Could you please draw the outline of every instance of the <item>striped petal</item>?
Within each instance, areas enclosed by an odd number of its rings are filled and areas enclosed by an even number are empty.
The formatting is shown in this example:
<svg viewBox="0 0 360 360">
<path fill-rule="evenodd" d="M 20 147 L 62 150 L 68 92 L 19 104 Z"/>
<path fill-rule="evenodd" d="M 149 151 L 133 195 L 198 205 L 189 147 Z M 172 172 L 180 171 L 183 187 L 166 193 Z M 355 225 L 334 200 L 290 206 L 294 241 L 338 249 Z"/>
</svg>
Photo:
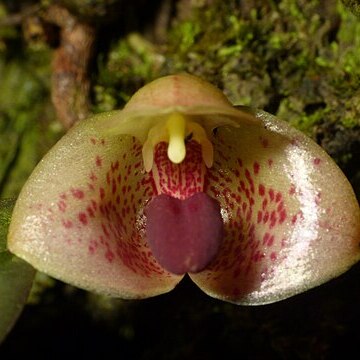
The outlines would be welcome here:
<svg viewBox="0 0 360 360">
<path fill-rule="evenodd" d="M 256 115 L 263 123 L 263 128 L 244 124 L 238 129 L 226 127 L 218 129 L 214 142 L 214 166 L 208 170 L 205 192 L 220 202 L 226 235 L 222 246 L 216 258 L 204 272 L 189 275 L 198 286 L 211 296 L 236 303 L 254 305 L 274 302 L 304 291 L 339 275 L 360 259 L 360 215 L 358 203 L 348 181 L 333 161 L 317 144 L 287 124 L 260 110 Z"/>
<path fill-rule="evenodd" d="M 98 136 L 107 122 L 109 114 L 97 116 L 82 122 L 63 137 L 39 164 L 24 187 L 17 202 L 9 232 L 8 245 L 11 251 L 31 264 L 38 269 L 61 280 L 89 290 L 124 298 L 139 298 L 152 296 L 170 291 L 183 277 L 168 273 L 156 262 L 144 238 L 145 217 L 143 211 L 145 205 L 153 195 L 155 190 L 151 175 L 144 171 L 142 165 L 142 146 L 134 137 L 126 135 L 114 136 L 103 138 Z"/>
</svg>

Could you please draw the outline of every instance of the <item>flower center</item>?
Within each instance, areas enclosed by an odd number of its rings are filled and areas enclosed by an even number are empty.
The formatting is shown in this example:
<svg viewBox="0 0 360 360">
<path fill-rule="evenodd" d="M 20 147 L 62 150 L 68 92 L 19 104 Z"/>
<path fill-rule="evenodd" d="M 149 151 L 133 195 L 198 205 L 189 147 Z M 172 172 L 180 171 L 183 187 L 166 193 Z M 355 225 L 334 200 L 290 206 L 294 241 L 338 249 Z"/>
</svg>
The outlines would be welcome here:
<svg viewBox="0 0 360 360">
<path fill-rule="evenodd" d="M 219 203 L 203 192 L 206 167 L 212 166 L 213 160 L 213 147 L 203 127 L 179 112 L 173 112 L 165 120 L 157 124 L 149 130 L 148 137 L 143 146 L 143 155 L 145 170 L 151 172 L 158 194 L 146 205 L 145 212 L 147 218 L 146 235 L 152 253 L 159 263 L 168 271 L 177 274 L 202 271 L 212 260 L 216 255 L 221 245 L 223 234 L 223 224 L 221 216 Z"/>
<path fill-rule="evenodd" d="M 156 145 L 162 142 L 168 143 L 167 152 L 168 159 L 174 164 L 180 164 L 185 160 L 187 151 L 186 144 L 190 139 L 200 144 L 201 148 L 202 160 L 207 167 L 211 167 L 213 163 L 213 147 L 211 142 L 208 138 L 207 134 L 203 127 L 197 123 L 192 121 L 184 115 L 177 112 L 175 112 L 168 115 L 167 119 L 157 124 L 149 130 L 147 139 L 144 144 L 142 153 L 143 157 L 145 170 L 148 172 L 153 169 L 154 161 L 154 153 Z"/>
</svg>

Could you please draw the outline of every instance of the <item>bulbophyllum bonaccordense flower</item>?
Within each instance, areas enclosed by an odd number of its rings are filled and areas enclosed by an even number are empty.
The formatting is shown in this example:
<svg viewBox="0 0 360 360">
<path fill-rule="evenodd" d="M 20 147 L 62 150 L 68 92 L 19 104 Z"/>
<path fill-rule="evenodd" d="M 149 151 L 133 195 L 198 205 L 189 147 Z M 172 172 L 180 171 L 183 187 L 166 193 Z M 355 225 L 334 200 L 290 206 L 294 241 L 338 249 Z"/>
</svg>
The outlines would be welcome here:
<svg viewBox="0 0 360 360">
<path fill-rule="evenodd" d="M 219 90 L 196 77 L 184 74 L 160 78 L 140 89 L 122 110 L 97 115 L 74 126 L 54 147 L 39 164 L 24 187 L 15 207 L 9 233 L 8 246 L 11 251 L 45 273 L 82 288 L 121 298 L 145 298 L 170 291 L 186 274 L 206 293 L 213 297 L 240 304 L 262 304 L 280 300 L 320 284 L 344 272 L 360 258 L 360 215 L 359 206 L 350 185 L 340 170 L 325 152 L 307 137 L 284 122 L 262 111 L 252 111 L 234 108 Z"/>
</svg>

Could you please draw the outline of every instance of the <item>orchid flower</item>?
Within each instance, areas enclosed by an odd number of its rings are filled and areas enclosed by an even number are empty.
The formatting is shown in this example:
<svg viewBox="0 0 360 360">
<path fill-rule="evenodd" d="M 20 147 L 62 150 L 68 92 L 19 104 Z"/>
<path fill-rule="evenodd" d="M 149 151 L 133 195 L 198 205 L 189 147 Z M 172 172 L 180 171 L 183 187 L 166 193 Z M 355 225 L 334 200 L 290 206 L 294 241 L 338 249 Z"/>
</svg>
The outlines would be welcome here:
<svg viewBox="0 0 360 360">
<path fill-rule="evenodd" d="M 235 108 L 217 88 L 196 77 L 184 74 L 168 76 L 155 80 L 138 91 L 122 110 L 96 115 L 75 125 L 54 147 L 38 165 L 24 187 L 16 204 L 9 231 L 8 246 L 11 251 L 45 273 L 81 288 L 112 296 L 130 299 L 151 297 L 172 290 L 186 273 L 207 295 L 233 303 L 257 305 L 277 301 L 307 290 L 341 274 L 360 259 L 360 215 L 359 206 L 352 189 L 344 175 L 327 154 L 309 138 L 286 123 L 263 111 Z"/>
</svg>

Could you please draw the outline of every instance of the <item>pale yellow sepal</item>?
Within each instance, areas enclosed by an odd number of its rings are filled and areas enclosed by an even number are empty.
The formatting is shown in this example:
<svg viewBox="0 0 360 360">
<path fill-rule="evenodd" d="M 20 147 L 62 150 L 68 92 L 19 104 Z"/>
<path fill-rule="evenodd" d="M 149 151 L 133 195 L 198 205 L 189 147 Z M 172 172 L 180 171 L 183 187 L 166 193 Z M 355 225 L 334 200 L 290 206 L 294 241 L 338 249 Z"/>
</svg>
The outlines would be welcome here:
<svg viewBox="0 0 360 360">
<path fill-rule="evenodd" d="M 214 129 L 223 126 L 238 127 L 245 124 L 256 125 L 261 125 L 260 121 L 253 115 L 241 110 L 235 109 L 220 90 L 197 77 L 187 74 L 179 74 L 164 77 L 153 81 L 142 88 L 135 94 L 121 111 L 114 111 L 102 116 L 107 118 L 102 134 L 106 136 L 117 135 L 132 135 L 143 144 L 143 157 L 145 170 L 149 173 L 153 164 L 153 154 L 156 144 L 164 141 L 169 144 L 168 151 L 169 158 L 173 163 L 178 164 L 182 162 L 186 155 L 186 141 L 191 139 L 196 141 L 201 145 L 203 161 L 207 167 L 211 167 L 213 163 L 213 152 L 212 137 Z"/>
</svg>

